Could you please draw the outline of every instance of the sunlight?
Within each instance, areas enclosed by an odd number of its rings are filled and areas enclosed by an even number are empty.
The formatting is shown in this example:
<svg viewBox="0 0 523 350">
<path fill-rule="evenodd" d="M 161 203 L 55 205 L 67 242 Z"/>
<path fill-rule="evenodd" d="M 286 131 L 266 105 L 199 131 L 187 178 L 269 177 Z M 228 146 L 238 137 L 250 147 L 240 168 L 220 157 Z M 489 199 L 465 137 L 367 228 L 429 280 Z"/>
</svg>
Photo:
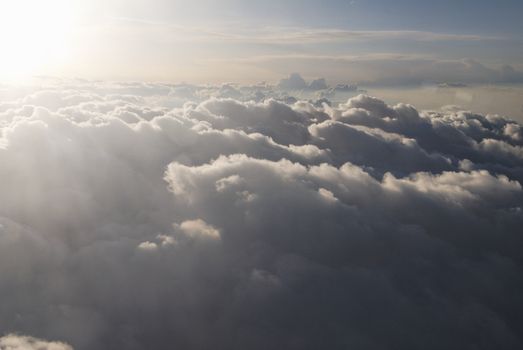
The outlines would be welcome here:
<svg viewBox="0 0 523 350">
<path fill-rule="evenodd" d="M 45 1 L 35 0 L 0 0 L 0 40 L 2 51 L 0 58 L 0 75 L 4 78 L 17 79 L 35 74 L 40 74 L 47 68 L 60 64 L 67 54 L 67 44 L 73 21 L 73 13 L 70 1 L 62 0 L 49 0 Z"/>
</svg>

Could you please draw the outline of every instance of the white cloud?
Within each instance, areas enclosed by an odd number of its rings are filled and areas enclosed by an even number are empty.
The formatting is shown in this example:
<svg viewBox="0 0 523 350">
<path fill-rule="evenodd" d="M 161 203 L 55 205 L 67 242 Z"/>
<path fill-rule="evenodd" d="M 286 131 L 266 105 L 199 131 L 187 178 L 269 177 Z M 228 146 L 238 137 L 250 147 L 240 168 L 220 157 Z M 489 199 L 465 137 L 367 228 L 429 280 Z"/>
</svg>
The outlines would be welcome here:
<svg viewBox="0 0 523 350">
<path fill-rule="evenodd" d="M 219 230 L 208 224 L 204 221 L 200 219 L 194 220 L 188 220 L 183 222 L 179 225 L 175 225 L 175 227 L 180 229 L 183 234 L 191 238 L 198 239 L 209 239 L 216 240 L 220 239 L 220 234 Z"/>
<path fill-rule="evenodd" d="M 154 251 L 158 249 L 158 245 L 156 243 L 147 241 L 145 242 L 143 242 L 138 245 L 138 248 L 145 251 Z"/>
<path fill-rule="evenodd" d="M 65 343 L 57 342 L 50 342 L 32 337 L 10 334 L 0 338 L 0 349 L 5 350 L 72 350 L 73 348 Z"/>
</svg>

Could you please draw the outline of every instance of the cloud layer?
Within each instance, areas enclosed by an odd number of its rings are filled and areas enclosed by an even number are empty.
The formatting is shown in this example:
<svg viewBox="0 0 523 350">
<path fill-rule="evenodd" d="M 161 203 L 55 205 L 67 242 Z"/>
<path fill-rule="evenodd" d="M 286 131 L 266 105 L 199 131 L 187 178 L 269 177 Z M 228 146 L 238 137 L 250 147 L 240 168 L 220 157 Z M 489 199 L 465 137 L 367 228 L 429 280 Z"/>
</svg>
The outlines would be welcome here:
<svg viewBox="0 0 523 350">
<path fill-rule="evenodd" d="M 523 213 L 523 130 L 520 124 L 503 118 L 450 109 L 436 112 L 421 112 L 406 104 L 390 106 L 378 99 L 362 94 L 336 106 L 289 99 L 265 86 L 236 88 L 232 86 L 197 88 L 186 85 L 111 84 L 80 82 L 64 82 L 31 91 L 20 91 L 18 98 L 0 104 L 0 297 L 0 334 L 14 333 L 64 341 L 79 349 L 269 349 L 349 349 L 517 349 L 522 346 L 523 280 L 521 257 Z M 32 349 L 37 339 L 9 336 L 0 339 L 1 349 Z M 68 345 L 42 343 L 42 349 L 69 349 Z"/>
<path fill-rule="evenodd" d="M 359 84 L 367 86 L 410 86 L 424 84 L 444 83 L 457 84 L 521 84 L 523 80 L 523 72 L 510 65 L 504 65 L 498 68 L 485 65 L 474 59 L 439 59 L 423 55 L 389 54 L 370 54 L 355 56 L 346 55 L 304 54 L 291 54 L 287 55 L 275 55 L 255 56 L 234 60 L 235 64 L 245 64 L 254 67 L 260 67 L 284 74 L 290 71 L 306 72 L 310 75 L 326 77 L 330 81 L 350 80 Z M 295 79 L 289 80 L 290 86 L 283 85 L 294 89 L 307 87 Z"/>
</svg>

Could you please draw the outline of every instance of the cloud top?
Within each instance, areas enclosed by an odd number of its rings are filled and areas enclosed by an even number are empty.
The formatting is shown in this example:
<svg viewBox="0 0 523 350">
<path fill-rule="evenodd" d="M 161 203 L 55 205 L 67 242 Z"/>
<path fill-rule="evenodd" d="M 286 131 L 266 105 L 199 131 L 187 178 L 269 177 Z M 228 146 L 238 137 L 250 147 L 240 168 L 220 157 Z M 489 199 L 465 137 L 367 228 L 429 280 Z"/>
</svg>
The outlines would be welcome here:
<svg viewBox="0 0 523 350">
<path fill-rule="evenodd" d="M 65 343 L 57 342 L 50 342 L 32 337 L 10 334 L 0 338 L 0 349 L 5 350 L 73 350 L 73 348 Z"/>
<path fill-rule="evenodd" d="M 511 119 L 448 108 L 440 111 L 421 111 L 408 104 L 389 105 L 374 96 L 358 95 L 341 104 L 293 99 L 267 86 L 205 86 L 130 83 L 70 82 L 53 83 L 0 104 L 0 282 L 2 334 L 16 332 L 65 341 L 76 349 L 265 349 L 269 348 L 308 349 L 327 348 L 400 349 L 515 349 L 521 347 L 523 278 L 520 253 L 523 218 L 523 127 Z M 0 338 L 1 349 L 71 349 L 68 345 L 12 335 Z"/>
</svg>

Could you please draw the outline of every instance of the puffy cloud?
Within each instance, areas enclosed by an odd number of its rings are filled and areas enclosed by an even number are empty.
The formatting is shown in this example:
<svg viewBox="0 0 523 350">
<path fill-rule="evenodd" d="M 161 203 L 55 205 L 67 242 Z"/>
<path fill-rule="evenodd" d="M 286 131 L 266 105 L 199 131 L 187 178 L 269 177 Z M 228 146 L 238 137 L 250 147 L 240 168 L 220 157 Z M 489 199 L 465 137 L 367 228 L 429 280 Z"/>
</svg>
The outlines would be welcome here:
<svg viewBox="0 0 523 350">
<path fill-rule="evenodd" d="M 157 249 L 158 247 L 156 243 L 147 241 L 145 242 L 143 242 L 138 245 L 138 248 L 147 251 L 153 251 Z"/>
<path fill-rule="evenodd" d="M 50 342 L 31 337 L 15 335 L 11 334 L 12 335 L 7 335 L 0 338 L 0 349 L 5 350 L 72 350 L 73 348 L 65 343 L 57 342 Z"/>
<path fill-rule="evenodd" d="M 203 349 L 331 348 L 402 349 L 480 348 L 515 349 L 521 347 L 523 278 L 521 262 L 523 211 L 523 171 L 521 126 L 512 120 L 457 110 L 421 111 L 405 103 L 391 106 L 378 99 L 361 94 L 340 105 L 314 104 L 307 101 L 282 102 L 266 86 L 246 87 L 228 85 L 216 87 L 71 82 L 34 90 L 15 100 L 1 103 L 0 190 L 0 320 L 1 334 L 16 332 L 65 341 L 78 349 Z M 1 349 L 71 349 L 67 345 L 46 342 L 27 337 L 9 336 L 0 339 Z M 269 96 L 247 101 L 260 88 Z"/>
<path fill-rule="evenodd" d="M 304 89 L 308 86 L 306 82 L 301 76 L 301 75 L 297 73 L 293 73 L 287 78 L 281 79 L 278 85 L 278 86 L 283 89 L 296 90 Z"/>
<path fill-rule="evenodd" d="M 191 238 L 200 239 L 198 238 L 205 239 L 214 239 L 212 240 L 220 239 L 220 233 L 217 229 L 210 225 L 209 225 L 204 221 L 200 219 L 195 220 L 188 220 L 183 222 L 179 225 L 175 226 L 180 229 L 185 235 Z"/>
<path fill-rule="evenodd" d="M 310 89 L 315 90 L 323 90 L 328 88 L 328 86 L 325 79 L 323 78 L 312 80 L 309 86 Z"/>
</svg>

